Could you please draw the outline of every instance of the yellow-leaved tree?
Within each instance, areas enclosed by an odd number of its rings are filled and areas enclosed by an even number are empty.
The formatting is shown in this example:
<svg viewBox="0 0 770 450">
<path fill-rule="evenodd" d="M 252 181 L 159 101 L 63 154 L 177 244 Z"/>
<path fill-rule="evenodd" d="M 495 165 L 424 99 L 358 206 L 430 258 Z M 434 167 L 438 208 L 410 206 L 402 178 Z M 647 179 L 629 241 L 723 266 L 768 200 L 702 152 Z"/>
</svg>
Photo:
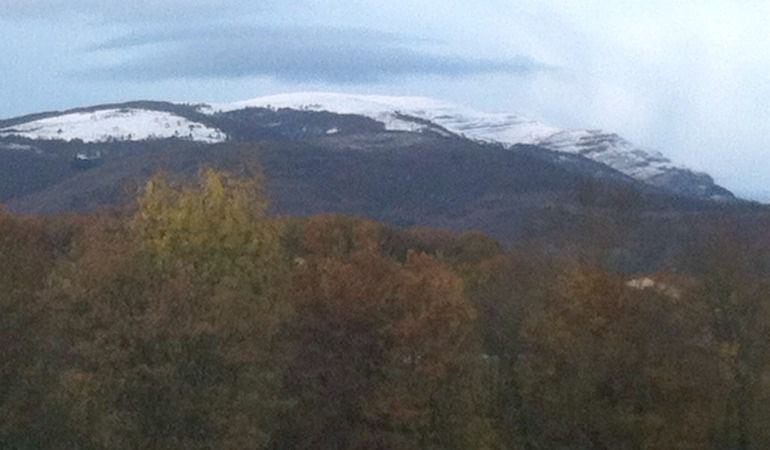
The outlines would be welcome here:
<svg viewBox="0 0 770 450">
<path fill-rule="evenodd" d="M 61 335 L 70 338 L 69 368 L 62 377 L 64 396 L 75 405 L 71 419 L 75 427 L 90 435 L 96 448 L 265 448 L 270 442 L 274 417 L 281 408 L 279 351 L 274 351 L 276 333 L 288 312 L 280 295 L 286 271 L 277 226 L 265 213 L 267 203 L 258 177 L 241 178 L 206 168 L 195 183 L 179 183 L 159 174 L 148 181 L 131 221 L 104 221 L 95 225 L 69 261 L 58 268 L 49 294 L 66 306 Z"/>
</svg>

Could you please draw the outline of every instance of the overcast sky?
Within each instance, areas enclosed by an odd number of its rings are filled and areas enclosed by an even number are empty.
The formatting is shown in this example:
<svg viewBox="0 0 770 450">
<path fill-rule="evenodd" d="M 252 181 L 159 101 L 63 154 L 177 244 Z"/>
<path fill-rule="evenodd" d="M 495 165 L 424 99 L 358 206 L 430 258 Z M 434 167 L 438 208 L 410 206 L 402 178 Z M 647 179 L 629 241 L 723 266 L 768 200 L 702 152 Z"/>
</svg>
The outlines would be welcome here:
<svg viewBox="0 0 770 450">
<path fill-rule="evenodd" d="M 226 101 L 300 90 L 320 90 L 437 97 L 485 110 L 521 113 L 561 127 L 601 128 L 617 132 L 646 147 L 659 150 L 676 161 L 712 174 L 718 182 L 739 193 L 770 193 L 770 1 L 664 0 L 473 0 L 123 0 L 0 0 L 0 117 L 108 102 L 141 99 L 184 101 Z"/>
</svg>

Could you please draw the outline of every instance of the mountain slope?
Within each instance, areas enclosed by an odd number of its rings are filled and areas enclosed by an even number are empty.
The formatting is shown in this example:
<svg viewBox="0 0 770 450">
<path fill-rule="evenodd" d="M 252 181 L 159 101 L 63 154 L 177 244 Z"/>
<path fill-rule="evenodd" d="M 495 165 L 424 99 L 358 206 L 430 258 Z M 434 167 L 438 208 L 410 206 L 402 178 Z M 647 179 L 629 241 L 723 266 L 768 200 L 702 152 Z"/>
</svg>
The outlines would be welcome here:
<svg viewBox="0 0 770 450">
<path fill-rule="evenodd" d="M 293 109 L 309 111 L 325 111 L 366 116 L 384 124 L 386 129 L 397 131 L 420 131 L 427 128 L 425 121 L 438 125 L 451 132 L 479 141 L 498 143 L 511 147 L 517 144 L 537 145 L 560 152 L 578 154 L 611 167 L 640 181 L 684 195 L 725 200 L 732 199 L 733 195 L 725 189 L 716 185 L 711 177 L 675 164 L 660 153 L 640 148 L 617 135 L 596 130 L 564 130 L 513 114 L 485 113 L 424 97 L 396 97 L 307 92 L 262 97 L 239 102 L 206 106 L 200 110 L 209 113 L 233 111 L 249 108 Z"/>
</svg>

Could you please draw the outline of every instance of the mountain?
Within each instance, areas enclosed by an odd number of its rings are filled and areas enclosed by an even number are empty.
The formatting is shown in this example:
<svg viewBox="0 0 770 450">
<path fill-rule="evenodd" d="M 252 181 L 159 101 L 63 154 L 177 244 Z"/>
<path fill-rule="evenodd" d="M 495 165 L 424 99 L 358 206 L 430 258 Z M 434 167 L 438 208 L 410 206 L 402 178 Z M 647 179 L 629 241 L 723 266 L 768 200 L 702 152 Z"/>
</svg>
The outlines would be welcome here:
<svg viewBox="0 0 770 450">
<path fill-rule="evenodd" d="M 560 133 L 537 122 L 509 117 L 501 128 L 489 126 L 497 115 L 481 115 L 472 120 L 469 113 L 451 113 L 443 104 L 425 99 L 383 98 L 373 106 L 371 98 L 335 96 L 335 104 L 279 102 L 276 97 L 228 105 L 194 105 L 142 101 L 44 113 L 0 121 L 0 201 L 17 212 L 52 213 L 89 210 L 128 202 L 151 174 L 161 170 L 175 177 L 191 177 L 204 165 L 240 172 L 256 161 L 265 172 L 272 213 L 279 215 L 338 213 L 364 216 L 399 226 L 430 226 L 459 231 L 480 230 L 507 245 L 536 244 L 560 253 L 588 247 L 598 250 L 611 267 L 631 271 L 655 269 L 673 258 L 692 235 L 693 224 L 728 216 L 740 223 L 751 224 L 766 211 L 760 206 L 741 201 L 715 201 L 712 196 L 672 189 L 624 172 L 581 151 L 558 151 Z M 503 143 L 549 134 L 552 146 Z M 495 137 L 481 139 L 482 131 Z"/>
<path fill-rule="evenodd" d="M 277 110 L 286 109 L 309 112 L 323 112 L 367 118 L 381 125 L 385 131 L 428 132 L 447 135 L 452 134 L 480 142 L 498 144 L 513 150 L 518 145 L 532 145 L 566 154 L 578 155 L 607 166 L 644 183 L 681 195 L 718 200 L 734 200 L 733 193 L 715 184 L 710 176 L 675 164 L 660 153 L 642 149 L 617 135 L 596 130 L 564 130 L 513 114 L 487 113 L 423 97 L 392 97 L 309 92 L 270 96 L 235 103 L 186 105 L 158 102 L 137 102 L 80 109 L 58 113 L 48 113 L 0 121 L 0 137 L 21 137 L 33 140 L 80 140 L 87 143 L 115 141 L 136 141 L 174 138 L 209 143 L 223 142 L 228 139 L 238 141 L 268 137 L 276 124 L 263 124 L 254 129 L 261 113 L 252 110 Z M 330 126 L 320 132 L 331 135 L 341 132 L 338 128 Z M 292 133 L 297 137 L 307 133 L 300 128 Z M 356 126 L 365 126 L 359 119 Z"/>
<path fill-rule="evenodd" d="M 421 131 L 431 124 L 438 125 L 451 132 L 482 142 L 499 143 L 509 148 L 517 144 L 535 145 L 565 153 L 577 154 L 609 166 L 640 181 L 678 193 L 691 196 L 727 200 L 735 198 L 730 192 L 714 183 L 713 179 L 707 174 L 696 172 L 674 163 L 658 152 L 642 149 L 617 135 L 599 130 L 564 130 L 513 114 L 487 113 L 423 97 L 400 97 L 353 95 L 311 92 L 269 96 L 240 102 L 207 106 L 204 111 L 231 111 L 251 107 L 323 111 L 366 116 L 383 123 L 390 130 Z"/>
</svg>

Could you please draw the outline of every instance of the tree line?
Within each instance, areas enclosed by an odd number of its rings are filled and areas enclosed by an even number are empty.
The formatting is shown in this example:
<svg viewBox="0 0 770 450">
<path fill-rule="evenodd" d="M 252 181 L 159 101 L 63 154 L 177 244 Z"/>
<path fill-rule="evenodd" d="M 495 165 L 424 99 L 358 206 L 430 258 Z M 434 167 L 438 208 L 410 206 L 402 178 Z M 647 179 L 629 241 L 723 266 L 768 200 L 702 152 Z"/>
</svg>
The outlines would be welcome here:
<svg viewBox="0 0 770 450">
<path fill-rule="evenodd" d="M 506 248 L 478 233 L 457 234 L 426 228 L 398 229 L 364 219 L 342 216 L 270 217 L 259 171 L 238 175 L 205 168 L 195 181 L 179 181 L 160 174 L 149 179 L 132 207 L 86 215 L 28 217 L 0 211 L 0 447 L 12 449 L 622 449 L 755 449 L 770 448 L 770 370 L 767 343 L 770 333 L 765 276 L 750 245 L 719 231 L 694 240 L 685 256 L 695 270 L 657 274 L 637 284 L 586 259 L 556 256 L 535 247 Z"/>
</svg>

